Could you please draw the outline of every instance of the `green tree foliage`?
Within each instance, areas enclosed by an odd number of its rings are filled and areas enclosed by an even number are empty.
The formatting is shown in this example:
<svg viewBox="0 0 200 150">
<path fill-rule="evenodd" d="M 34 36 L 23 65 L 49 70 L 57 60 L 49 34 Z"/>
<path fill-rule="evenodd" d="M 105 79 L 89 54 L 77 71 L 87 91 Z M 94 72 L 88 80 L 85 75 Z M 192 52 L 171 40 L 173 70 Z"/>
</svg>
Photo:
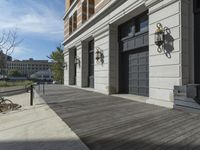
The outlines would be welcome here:
<svg viewBox="0 0 200 150">
<path fill-rule="evenodd" d="M 22 76 L 21 72 L 16 69 L 13 69 L 9 71 L 8 75 L 11 77 L 21 77 Z"/>
<path fill-rule="evenodd" d="M 53 62 L 52 68 L 51 68 L 53 73 L 53 77 L 55 81 L 57 81 L 62 84 L 63 84 L 64 78 L 64 67 L 63 69 L 64 63 L 64 56 L 63 51 L 61 47 L 57 47 L 55 51 L 53 52 L 52 53 L 48 58 L 50 58 Z"/>
</svg>

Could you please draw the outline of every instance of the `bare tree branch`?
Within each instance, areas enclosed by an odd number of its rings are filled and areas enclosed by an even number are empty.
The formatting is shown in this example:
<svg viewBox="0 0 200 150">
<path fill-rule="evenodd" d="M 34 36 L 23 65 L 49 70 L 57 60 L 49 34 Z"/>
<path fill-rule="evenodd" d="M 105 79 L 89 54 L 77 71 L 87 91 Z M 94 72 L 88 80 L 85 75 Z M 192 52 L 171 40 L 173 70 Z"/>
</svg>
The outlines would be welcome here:
<svg viewBox="0 0 200 150">
<path fill-rule="evenodd" d="M 15 28 L 14 30 L 10 30 L 7 32 L 3 31 L 3 32 L 0 38 L 0 50 L 4 52 L 4 54 L 9 55 L 11 55 L 16 47 L 18 45 L 23 41 L 18 40 L 17 32 Z"/>
<path fill-rule="evenodd" d="M 12 54 L 17 46 L 23 41 L 21 40 L 19 40 L 17 34 L 17 29 L 12 29 L 14 30 L 10 30 L 6 32 L 7 31 L 3 31 L 1 35 L 0 36 L 0 73 L 4 74 L 3 75 L 3 77 L 7 66 L 6 63 L 7 65 L 7 60 L 8 56 L 12 55 Z"/>
</svg>

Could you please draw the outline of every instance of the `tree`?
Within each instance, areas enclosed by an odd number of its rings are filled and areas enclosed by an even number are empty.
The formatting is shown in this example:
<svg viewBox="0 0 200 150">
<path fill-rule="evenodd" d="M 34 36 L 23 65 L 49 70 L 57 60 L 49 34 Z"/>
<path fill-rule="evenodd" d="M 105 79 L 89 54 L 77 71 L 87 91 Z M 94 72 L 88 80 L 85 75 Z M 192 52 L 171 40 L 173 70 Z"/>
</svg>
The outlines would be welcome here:
<svg viewBox="0 0 200 150">
<path fill-rule="evenodd" d="M 16 69 L 12 69 L 14 70 L 10 70 L 8 74 L 10 77 L 21 77 L 22 76 L 21 72 Z"/>
<path fill-rule="evenodd" d="M 16 47 L 21 41 L 18 40 L 17 30 L 16 29 L 12 29 L 14 30 L 5 31 L 4 30 L 0 36 L 0 51 L 3 51 L 4 54 L 10 56 L 14 51 L 14 50 Z"/>
<path fill-rule="evenodd" d="M 20 44 L 21 41 L 18 40 L 17 32 L 15 28 L 14 30 L 4 31 L 0 34 L 0 73 L 1 71 L 4 77 L 4 73 L 7 66 L 6 63 L 7 65 L 7 59 L 14 51 L 17 45 Z"/>
<path fill-rule="evenodd" d="M 54 80 L 60 82 L 62 84 L 63 84 L 64 78 L 64 56 L 63 51 L 61 47 L 57 47 L 55 51 L 51 53 L 51 55 L 47 57 L 53 61 L 53 64 L 51 70 L 52 68 L 53 76 Z"/>
</svg>

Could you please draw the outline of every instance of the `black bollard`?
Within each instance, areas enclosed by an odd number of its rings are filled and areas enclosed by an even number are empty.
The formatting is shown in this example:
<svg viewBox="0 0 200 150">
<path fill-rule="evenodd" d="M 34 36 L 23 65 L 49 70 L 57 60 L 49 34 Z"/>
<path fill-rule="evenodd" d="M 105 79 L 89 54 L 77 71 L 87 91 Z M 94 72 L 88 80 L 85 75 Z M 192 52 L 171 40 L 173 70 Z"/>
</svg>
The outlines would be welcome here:
<svg viewBox="0 0 200 150">
<path fill-rule="evenodd" d="M 45 95 L 45 82 L 43 82 L 43 95 Z"/>
<path fill-rule="evenodd" d="M 32 107 L 33 103 L 33 85 L 31 85 L 30 88 L 30 104 Z"/>
<path fill-rule="evenodd" d="M 38 87 L 40 92 L 40 81 L 39 83 L 39 86 Z"/>
</svg>

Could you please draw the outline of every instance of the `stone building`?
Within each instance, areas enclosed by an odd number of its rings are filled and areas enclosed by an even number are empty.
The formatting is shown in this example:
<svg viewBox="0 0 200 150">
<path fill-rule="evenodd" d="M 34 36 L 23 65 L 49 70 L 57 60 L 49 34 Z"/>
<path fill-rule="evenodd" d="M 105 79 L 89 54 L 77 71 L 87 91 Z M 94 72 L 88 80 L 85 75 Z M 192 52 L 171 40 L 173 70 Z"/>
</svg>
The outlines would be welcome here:
<svg viewBox="0 0 200 150">
<path fill-rule="evenodd" d="M 47 60 L 35 60 L 31 58 L 28 60 L 21 60 L 7 61 L 7 74 L 8 74 L 10 70 L 16 69 L 20 71 L 22 74 L 23 75 L 27 77 L 31 77 L 29 76 L 39 71 L 46 71 L 50 69 L 51 69 L 52 63 Z"/>
<path fill-rule="evenodd" d="M 171 108 L 175 106 L 174 93 L 174 86 L 181 86 L 191 84 L 200 84 L 200 73 L 199 69 L 200 63 L 200 20 L 200 0 L 66 0 L 66 12 L 64 16 L 64 21 L 65 31 L 63 44 L 65 48 L 65 62 L 67 67 L 65 69 L 65 85 L 72 85 L 81 88 L 89 88 L 95 91 L 107 94 L 130 94 L 133 96 L 143 96 L 140 98 L 145 98 L 146 102 Z M 158 24 L 163 33 L 163 42 L 159 48 L 156 44 L 155 33 L 159 29 Z M 193 103 L 187 103 L 187 105 L 193 105 Z M 184 100 L 179 103 L 185 103 Z"/>
<path fill-rule="evenodd" d="M 5 72 L 7 65 L 6 66 L 7 62 L 8 61 L 12 61 L 12 57 L 5 54 L 4 53 L 1 49 L 0 54 L 0 79 L 3 78 L 4 74 L 5 76 Z"/>
</svg>

